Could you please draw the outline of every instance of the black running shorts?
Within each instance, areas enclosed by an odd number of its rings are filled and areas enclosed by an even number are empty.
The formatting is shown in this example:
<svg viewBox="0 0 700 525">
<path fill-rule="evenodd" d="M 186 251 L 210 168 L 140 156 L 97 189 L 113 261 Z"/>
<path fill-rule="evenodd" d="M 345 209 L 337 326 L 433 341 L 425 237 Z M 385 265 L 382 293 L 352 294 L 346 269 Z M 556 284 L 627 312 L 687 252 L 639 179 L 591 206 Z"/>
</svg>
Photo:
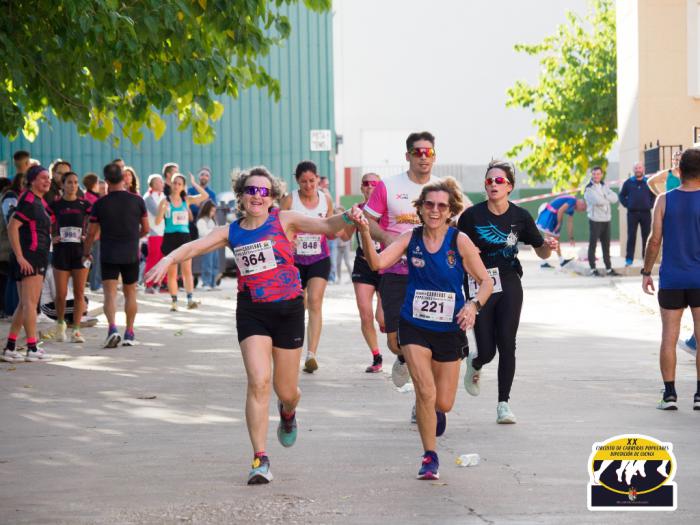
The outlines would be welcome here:
<svg viewBox="0 0 700 525">
<path fill-rule="evenodd" d="M 468 342 L 466 334 L 462 329 L 455 332 L 440 332 L 422 329 L 401 318 L 399 322 L 398 337 L 400 346 L 411 344 L 421 346 L 430 349 L 432 353 L 432 360 L 439 362 L 454 362 L 465 358 L 468 354 Z"/>
<path fill-rule="evenodd" d="M 45 276 L 48 265 L 48 254 L 43 255 L 36 253 L 28 253 L 24 255 L 25 259 L 32 265 L 32 272 L 28 274 L 23 274 L 13 252 L 10 256 L 9 271 L 12 279 L 18 282 L 27 277 L 35 276 L 36 275 Z"/>
<path fill-rule="evenodd" d="M 381 276 L 379 288 L 382 306 L 384 313 L 386 333 L 392 333 L 397 332 L 399 324 L 400 312 L 405 298 L 408 281 L 408 275 L 403 275 L 390 273 L 386 273 Z"/>
<path fill-rule="evenodd" d="M 304 265 L 295 263 L 295 265 L 299 271 L 301 280 L 302 288 L 306 289 L 308 282 L 311 278 L 321 278 L 327 281 L 329 277 L 331 266 L 330 256 L 308 265 Z"/>
<path fill-rule="evenodd" d="M 139 263 L 138 261 L 134 263 L 122 264 L 101 262 L 101 270 L 102 280 L 117 280 L 121 274 L 123 284 L 126 285 L 134 284 L 138 281 L 139 273 Z"/>
<path fill-rule="evenodd" d="M 60 243 L 55 245 L 52 257 L 52 265 L 56 270 L 67 271 L 84 269 L 82 258 L 83 256 L 83 245 L 80 243 Z"/>
<path fill-rule="evenodd" d="M 172 233 L 164 233 L 163 238 L 161 249 L 163 256 L 166 256 L 181 246 L 191 241 L 190 233 L 176 232 Z"/>
<path fill-rule="evenodd" d="M 370 266 L 365 258 L 358 255 L 356 255 L 354 262 L 352 274 L 352 282 L 357 283 L 368 284 L 377 289 L 379 288 L 380 278 L 381 277 L 378 272 L 371 270 Z"/>
<path fill-rule="evenodd" d="M 303 347 L 305 330 L 304 321 L 305 314 L 303 296 L 288 300 L 271 302 L 253 302 L 249 292 L 239 292 L 237 297 L 236 320 L 237 335 L 239 343 L 249 337 L 255 335 L 267 336 L 271 338 L 273 346 L 284 349 L 297 349 Z"/>
<path fill-rule="evenodd" d="M 683 309 L 687 307 L 695 308 L 700 307 L 700 289 L 659 289 L 658 294 L 658 302 L 661 308 L 672 310 Z"/>
</svg>

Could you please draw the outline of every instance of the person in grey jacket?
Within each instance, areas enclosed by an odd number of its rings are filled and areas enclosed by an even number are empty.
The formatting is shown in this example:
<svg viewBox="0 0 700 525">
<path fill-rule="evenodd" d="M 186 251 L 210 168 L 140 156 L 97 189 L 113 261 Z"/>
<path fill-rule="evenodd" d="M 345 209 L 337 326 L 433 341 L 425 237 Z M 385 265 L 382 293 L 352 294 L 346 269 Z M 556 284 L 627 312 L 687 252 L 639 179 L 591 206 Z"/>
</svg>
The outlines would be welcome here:
<svg viewBox="0 0 700 525">
<path fill-rule="evenodd" d="M 618 197 L 603 180 L 604 174 L 601 166 L 594 166 L 591 171 L 591 180 L 586 187 L 584 193 L 584 199 L 587 205 L 587 212 L 589 219 L 589 235 L 588 258 L 591 276 L 603 276 L 596 268 L 595 250 L 598 240 L 600 240 L 607 275 L 612 276 L 620 275 L 612 268 L 610 256 L 611 204 L 618 202 Z"/>
</svg>

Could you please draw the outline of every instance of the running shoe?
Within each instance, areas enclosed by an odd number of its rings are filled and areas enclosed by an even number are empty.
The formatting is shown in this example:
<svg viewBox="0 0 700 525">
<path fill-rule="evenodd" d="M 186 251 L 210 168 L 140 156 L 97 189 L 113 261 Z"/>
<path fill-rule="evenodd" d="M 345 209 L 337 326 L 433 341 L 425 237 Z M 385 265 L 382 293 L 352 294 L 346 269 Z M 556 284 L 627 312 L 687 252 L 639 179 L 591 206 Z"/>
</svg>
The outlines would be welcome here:
<svg viewBox="0 0 700 525">
<path fill-rule="evenodd" d="M 20 362 L 24 361 L 24 356 L 15 350 L 10 350 L 5 348 L 1 357 L 2 361 L 13 363 Z"/>
<path fill-rule="evenodd" d="M 480 370 L 476 370 L 473 366 L 472 362 L 473 360 L 472 354 L 470 353 L 467 358 L 466 372 L 464 378 L 464 386 L 467 392 L 468 393 L 473 396 L 478 396 L 480 393 Z"/>
<path fill-rule="evenodd" d="M 188 301 L 187 306 L 188 309 L 196 309 L 199 307 L 200 303 L 199 301 L 191 300 L 192 301 Z"/>
<path fill-rule="evenodd" d="M 145 293 L 148 294 L 155 294 L 156 292 L 156 291 L 155 287 L 148 287 L 145 289 Z"/>
<path fill-rule="evenodd" d="M 278 402 L 278 407 L 280 419 L 277 430 L 277 436 L 279 441 L 282 446 L 287 448 L 293 446 L 296 440 L 297 434 L 297 426 L 295 413 L 291 419 L 285 419 L 282 414 L 283 406 L 281 402 Z"/>
<path fill-rule="evenodd" d="M 422 480 L 439 480 L 439 462 L 437 454 L 432 451 L 426 451 L 422 458 L 422 463 L 418 474 L 417 479 Z"/>
<path fill-rule="evenodd" d="M 633 260 L 631 259 L 626 259 L 625 262 L 625 266 L 628 267 L 632 266 L 633 264 Z"/>
<path fill-rule="evenodd" d="M 700 410 L 700 393 L 696 393 L 694 396 L 694 400 L 693 409 L 696 410 Z"/>
<path fill-rule="evenodd" d="M 541 264 L 540 267 L 544 269 L 549 269 L 553 268 L 553 266 L 547 262 L 545 262 Z"/>
<path fill-rule="evenodd" d="M 121 341 L 121 337 L 116 330 L 109 333 L 107 337 L 103 346 L 105 348 L 116 348 Z"/>
<path fill-rule="evenodd" d="M 507 402 L 499 402 L 497 406 L 497 424 L 512 424 L 516 423 L 516 417 L 512 412 Z"/>
<path fill-rule="evenodd" d="M 622 275 L 616 271 L 617 270 L 611 268 L 606 271 L 607 276 L 611 277 L 615 277 L 620 276 Z"/>
<path fill-rule="evenodd" d="M 172 301 L 170 309 L 171 312 L 175 312 L 178 311 L 177 301 Z"/>
<path fill-rule="evenodd" d="M 85 339 L 77 329 L 74 329 L 72 332 L 70 342 L 73 343 L 85 343 Z"/>
<path fill-rule="evenodd" d="M 657 409 L 662 410 L 678 410 L 677 401 L 677 395 L 663 395 L 662 398 L 657 405 Z"/>
<path fill-rule="evenodd" d="M 563 268 L 565 266 L 569 263 L 575 259 L 573 258 L 569 258 L 561 261 L 560 266 L 561 267 Z"/>
<path fill-rule="evenodd" d="M 268 456 L 263 456 L 254 458 L 248 478 L 248 485 L 266 484 L 273 480 L 273 476 L 270 470 L 270 462 Z"/>
<path fill-rule="evenodd" d="M 25 362 L 51 361 L 51 356 L 42 349 L 38 348 L 33 350 L 27 350 L 25 358 Z"/>
<path fill-rule="evenodd" d="M 373 363 L 365 369 L 365 373 L 377 373 L 381 371 L 382 367 L 383 359 L 381 354 L 373 355 Z"/>
<path fill-rule="evenodd" d="M 66 325 L 65 321 L 61 322 L 57 322 L 54 333 L 54 337 L 53 339 L 57 342 L 66 342 Z"/>
<path fill-rule="evenodd" d="M 408 367 L 405 362 L 401 363 L 397 356 L 397 358 L 392 367 L 392 380 L 394 384 L 397 388 L 401 388 L 410 381 L 410 376 L 409 372 Z"/>
<path fill-rule="evenodd" d="M 411 424 L 417 424 L 417 420 L 416 407 L 415 402 L 412 408 L 411 419 L 410 418 Z"/>
<path fill-rule="evenodd" d="M 135 346 L 139 343 L 135 340 L 135 336 L 133 332 L 125 332 L 122 344 L 122 346 Z"/>
<path fill-rule="evenodd" d="M 57 333 L 59 329 L 59 324 L 55 323 L 52 327 L 45 331 L 39 331 L 39 338 L 43 341 L 55 340 Z"/>
<path fill-rule="evenodd" d="M 678 347 L 690 354 L 690 355 L 695 356 L 697 352 L 697 343 L 695 338 L 696 337 L 692 336 L 686 340 L 679 339 L 678 343 Z"/>
<path fill-rule="evenodd" d="M 436 410 L 437 423 L 436 426 L 436 437 L 439 437 L 443 435 L 446 429 L 447 420 L 445 412 L 438 411 Z"/>
<path fill-rule="evenodd" d="M 600 277 L 603 275 L 596 269 L 591 269 L 589 273 L 590 276 Z"/>
<path fill-rule="evenodd" d="M 307 352 L 307 354 L 303 371 L 307 373 L 312 373 L 318 369 L 318 364 L 316 359 L 316 355 L 313 353 Z"/>
</svg>

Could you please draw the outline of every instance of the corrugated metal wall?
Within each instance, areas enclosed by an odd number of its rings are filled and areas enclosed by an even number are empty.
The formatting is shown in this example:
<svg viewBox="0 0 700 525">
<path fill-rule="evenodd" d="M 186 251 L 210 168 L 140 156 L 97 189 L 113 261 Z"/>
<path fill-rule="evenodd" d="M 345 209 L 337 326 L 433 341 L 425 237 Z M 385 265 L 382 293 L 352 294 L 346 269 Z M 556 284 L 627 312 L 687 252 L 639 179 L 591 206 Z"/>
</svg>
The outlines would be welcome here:
<svg viewBox="0 0 700 525">
<path fill-rule="evenodd" d="M 310 129 L 332 129 L 334 138 L 332 38 L 332 16 L 330 12 L 318 14 L 298 5 L 285 8 L 292 25 L 292 34 L 283 47 L 274 49 L 261 62 L 274 77 L 280 80 L 282 96 L 277 104 L 263 91 L 252 89 L 241 93 L 239 100 L 224 99 L 225 115 L 215 124 L 216 142 L 206 146 L 195 145 L 189 132 L 179 133 L 172 118 L 166 119 L 169 127 L 159 142 L 148 131 L 138 147 L 123 139 L 119 148 L 78 135 L 75 126 L 52 119 L 48 125 L 43 125 L 36 141 L 32 144 L 21 137 L 12 142 L 0 137 L 0 159 L 8 162 L 9 173 L 13 173 L 12 156 L 15 150 L 25 149 L 47 166 L 54 159 L 59 157 L 69 160 L 78 174 L 94 171 L 101 175 L 102 166 L 118 156 L 136 169 L 143 187 L 149 173 L 160 172 L 163 163 L 170 161 L 178 162 L 183 172 L 196 170 L 205 165 L 212 168 L 214 176 L 211 186 L 217 192 L 230 190 L 229 175 L 232 169 L 262 164 L 289 182 L 297 162 L 306 158 L 316 162 L 321 173 L 333 179 L 334 173 L 330 152 L 310 152 Z"/>
</svg>

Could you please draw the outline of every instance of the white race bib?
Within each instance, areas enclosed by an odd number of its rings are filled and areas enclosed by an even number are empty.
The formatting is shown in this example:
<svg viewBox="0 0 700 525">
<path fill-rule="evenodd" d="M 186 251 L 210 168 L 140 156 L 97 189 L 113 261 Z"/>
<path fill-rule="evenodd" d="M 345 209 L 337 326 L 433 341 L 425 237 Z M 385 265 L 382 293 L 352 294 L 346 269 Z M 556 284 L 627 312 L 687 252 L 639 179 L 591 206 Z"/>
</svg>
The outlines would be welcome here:
<svg viewBox="0 0 700 525">
<path fill-rule="evenodd" d="M 276 268 L 277 265 L 273 249 L 273 245 L 271 240 L 266 240 L 261 242 L 245 245 L 234 248 L 234 254 L 241 276 L 246 276 L 259 273 L 267 270 Z"/>
<path fill-rule="evenodd" d="M 447 292 L 423 290 L 416 290 L 413 299 L 413 318 L 418 319 L 440 322 L 453 322 L 455 303 L 455 293 L 451 292 Z"/>
<path fill-rule="evenodd" d="M 502 292 L 502 287 L 499 269 L 497 267 L 493 268 L 487 269 L 487 272 L 491 278 L 493 282 L 493 293 L 497 293 Z M 477 294 L 479 290 L 479 286 L 470 274 L 468 278 L 469 297 L 474 298 Z"/>
<path fill-rule="evenodd" d="M 172 211 L 172 221 L 173 225 L 186 225 L 189 223 L 188 218 L 188 214 L 187 210 L 181 210 L 177 211 Z"/>
<path fill-rule="evenodd" d="M 302 233 L 297 235 L 296 240 L 296 254 L 307 256 L 321 254 L 321 235 L 315 234 L 308 234 Z"/>
<path fill-rule="evenodd" d="M 61 227 L 59 231 L 60 235 L 60 242 L 65 243 L 82 243 L 82 227 Z"/>
</svg>

